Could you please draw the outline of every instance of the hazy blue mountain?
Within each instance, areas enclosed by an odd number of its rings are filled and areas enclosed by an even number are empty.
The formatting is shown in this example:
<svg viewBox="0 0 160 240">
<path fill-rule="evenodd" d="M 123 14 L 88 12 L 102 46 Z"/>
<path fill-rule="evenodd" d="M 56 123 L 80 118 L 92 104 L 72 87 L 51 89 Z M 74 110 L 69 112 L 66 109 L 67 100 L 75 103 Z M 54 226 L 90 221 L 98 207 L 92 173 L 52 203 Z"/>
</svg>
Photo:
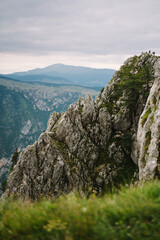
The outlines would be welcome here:
<svg viewBox="0 0 160 240">
<path fill-rule="evenodd" d="M 99 69 L 84 67 L 74 66 L 59 64 L 55 64 L 44 68 L 39 68 L 31 70 L 24 72 L 17 72 L 12 74 L 6 75 L 12 78 L 17 79 L 24 81 L 24 80 L 31 81 L 46 82 L 61 83 L 71 84 L 72 83 L 78 85 L 80 85 L 92 87 L 103 87 L 107 85 L 107 84 L 111 79 L 115 71 L 116 70 L 110 69 Z"/>
<path fill-rule="evenodd" d="M 37 74 L 29 75 L 24 75 L 24 76 L 13 74 L 9 74 L 7 75 L 1 75 L 5 77 L 5 76 L 15 80 L 17 80 L 29 82 L 40 82 L 47 83 L 64 84 L 73 84 L 71 85 L 75 84 L 71 81 L 62 77 L 53 76 L 41 75 Z"/>
</svg>

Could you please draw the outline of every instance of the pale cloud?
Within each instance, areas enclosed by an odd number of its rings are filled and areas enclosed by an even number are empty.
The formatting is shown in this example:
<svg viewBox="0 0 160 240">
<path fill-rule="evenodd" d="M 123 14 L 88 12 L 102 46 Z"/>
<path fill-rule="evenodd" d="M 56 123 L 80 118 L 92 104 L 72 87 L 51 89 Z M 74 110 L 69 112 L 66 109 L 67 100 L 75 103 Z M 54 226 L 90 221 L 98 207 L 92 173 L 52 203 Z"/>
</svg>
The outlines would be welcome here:
<svg viewBox="0 0 160 240">
<path fill-rule="evenodd" d="M 160 0 L 136 0 L 132 1 L 124 0 L 80 0 L 42 0 L 5 0 L 0 2 L 0 7 L 1 11 L 0 18 L 0 59 L 5 59 L 0 66 L 0 72 L 4 71 L 5 66 L 10 71 L 16 67 L 23 68 L 45 65 L 60 62 L 76 65 L 101 66 L 101 68 L 108 66 L 116 68 L 120 65 L 125 57 L 150 49 L 160 53 L 160 48 L 159 44 L 160 40 L 160 13 L 159 15 L 160 4 Z M 8 57 L 15 56 L 14 64 Z"/>
<path fill-rule="evenodd" d="M 52 64 L 61 63 L 68 65 L 81 66 L 83 66 L 95 68 L 103 68 L 118 69 L 119 67 L 130 55 L 96 55 L 92 54 L 85 55 L 87 54 L 65 53 L 58 53 L 54 55 L 45 55 L 41 56 L 37 55 L 38 56 L 26 54 L 28 55 L 17 54 L 4 53 L 0 54 L 0 60 L 1 64 L 0 69 L 1 69 L 1 73 L 5 74 L 20 71 L 26 71 L 37 67 L 42 68 Z"/>
</svg>

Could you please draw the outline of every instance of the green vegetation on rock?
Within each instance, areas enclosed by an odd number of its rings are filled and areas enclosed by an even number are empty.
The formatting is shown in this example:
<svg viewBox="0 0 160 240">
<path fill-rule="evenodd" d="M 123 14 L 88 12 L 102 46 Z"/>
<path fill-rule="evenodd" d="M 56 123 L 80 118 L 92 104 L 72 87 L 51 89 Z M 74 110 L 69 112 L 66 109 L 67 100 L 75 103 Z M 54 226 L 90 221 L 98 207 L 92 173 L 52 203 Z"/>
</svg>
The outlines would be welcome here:
<svg viewBox="0 0 160 240">
<path fill-rule="evenodd" d="M 151 108 L 148 108 L 142 118 L 141 123 L 142 127 L 144 125 L 148 117 L 151 112 Z"/>
<path fill-rule="evenodd" d="M 150 57 L 150 55 L 146 55 L 142 62 L 141 56 L 135 56 L 129 60 L 126 64 L 123 65 L 118 73 L 118 77 L 121 78 L 119 82 L 115 84 L 115 91 L 113 95 L 111 97 L 113 103 L 117 101 L 121 98 L 121 102 L 127 107 L 134 112 L 135 111 L 137 106 L 136 106 L 135 102 L 138 100 L 139 94 L 143 94 L 145 98 L 147 98 L 149 94 L 150 83 L 152 82 L 154 77 L 153 76 L 154 71 L 153 70 L 153 64 L 151 64 L 148 60 Z"/>
<path fill-rule="evenodd" d="M 11 166 L 11 170 L 13 170 L 13 169 L 16 164 L 18 160 L 19 155 L 20 153 L 17 148 L 16 148 L 12 155 L 12 160 L 11 158 L 12 165 Z"/>
</svg>

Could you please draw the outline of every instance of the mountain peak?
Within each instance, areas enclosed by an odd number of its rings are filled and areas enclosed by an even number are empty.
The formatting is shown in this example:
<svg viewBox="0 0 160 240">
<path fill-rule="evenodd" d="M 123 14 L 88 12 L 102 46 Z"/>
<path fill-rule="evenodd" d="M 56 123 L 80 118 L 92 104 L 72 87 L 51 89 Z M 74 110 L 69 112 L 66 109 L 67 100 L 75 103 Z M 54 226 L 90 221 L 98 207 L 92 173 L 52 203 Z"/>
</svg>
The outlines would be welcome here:
<svg viewBox="0 0 160 240">
<path fill-rule="evenodd" d="M 116 70 L 108 69 L 99 69 L 84 67 L 76 66 L 66 65 L 59 63 L 42 68 L 38 68 L 24 72 L 20 72 L 8 75 L 6 76 L 14 77 L 14 79 L 17 77 L 22 79 L 27 76 L 31 76 L 38 75 L 38 76 L 42 75 L 48 77 L 53 77 L 53 78 L 57 77 L 61 78 L 66 79 L 70 82 L 71 82 L 76 85 L 81 85 L 89 87 L 103 87 L 109 82 L 113 75 L 115 71 Z M 32 81 L 32 78 L 29 80 Z"/>
<path fill-rule="evenodd" d="M 27 147 L 21 154 L 18 162 L 8 180 L 5 196 L 17 194 L 22 197 L 36 199 L 43 195 L 55 196 L 75 190 L 81 193 L 91 194 L 92 192 L 100 193 L 105 190 L 110 191 L 113 187 L 119 187 L 123 184 L 128 184 L 134 181 L 138 178 L 142 180 L 152 179 L 160 175 L 159 164 L 159 143 L 160 139 L 159 126 L 160 121 L 159 117 L 160 93 L 160 59 L 150 54 L 144 54 L 128 59 L 122 67 L 114 75 L 112 80 L 101 92 L 99 96 L 94 102 L 91 96 L 84 98 L 80 98 L 76 104 L 70 106 L 66 112 L 61 114 L 55 112 L 51 114 L 48 123 L 47 130 L 41 134 L 37 142 L 32 145 Z"/>
</svg>

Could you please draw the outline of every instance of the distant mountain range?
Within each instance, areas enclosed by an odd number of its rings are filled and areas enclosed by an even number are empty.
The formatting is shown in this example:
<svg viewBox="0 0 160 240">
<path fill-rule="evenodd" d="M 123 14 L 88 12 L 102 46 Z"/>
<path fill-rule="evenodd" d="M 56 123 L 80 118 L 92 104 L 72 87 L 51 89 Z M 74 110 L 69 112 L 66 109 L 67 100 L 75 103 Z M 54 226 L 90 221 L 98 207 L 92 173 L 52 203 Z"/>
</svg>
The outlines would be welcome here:
<svg viewBox="0 0 160 240">
<path fill-rule="evenodd" d="M 84 67 L 74 66 L 59 64 L 55 64 L 44 68 L 39 68 L 31 70 L 24 72 L 18 72 L 10 74 L 4 75 L 3 76 L 3 77 L 7 77 L 18 80 L 32 82 L 39 82 L 52 83 L 59 84 L 78 85 L 90 87 L 104 87 L 111 79 L 115 71 L 116 70 L 110 69 L 99 69 Z"/>
</svg>

